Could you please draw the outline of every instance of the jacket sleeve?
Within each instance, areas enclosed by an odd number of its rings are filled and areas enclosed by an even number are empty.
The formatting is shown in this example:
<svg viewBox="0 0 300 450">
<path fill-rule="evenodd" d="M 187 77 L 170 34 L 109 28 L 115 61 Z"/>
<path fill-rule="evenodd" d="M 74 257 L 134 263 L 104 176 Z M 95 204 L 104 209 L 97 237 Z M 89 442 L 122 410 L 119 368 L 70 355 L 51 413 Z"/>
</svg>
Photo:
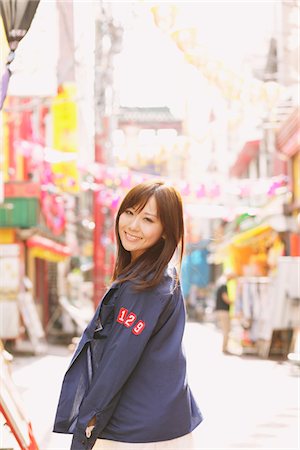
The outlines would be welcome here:
<svg viewBox="0 0 300 450">
<path fill-rule="evenodd" d="M 134 291 L 129 283 L 116 302 L 114 316 L 114 320 L 100 365 L 93 379 L 89 390 L 80 407 L 79 416 L 73 438 L 71 450 L 90 450 L 110 419 L 121 395 L 122 388 L 133 371 L 143 353 L 149 339 L 160 323 L 164 311 L 170 312 L 170 303 L 171 295 L 158 296 L 152 291 L 139 293 Z M 85 431 L 89 422 L 95 415 L 96 423 L 90 438 L 85 437 Z"/>
</svg>

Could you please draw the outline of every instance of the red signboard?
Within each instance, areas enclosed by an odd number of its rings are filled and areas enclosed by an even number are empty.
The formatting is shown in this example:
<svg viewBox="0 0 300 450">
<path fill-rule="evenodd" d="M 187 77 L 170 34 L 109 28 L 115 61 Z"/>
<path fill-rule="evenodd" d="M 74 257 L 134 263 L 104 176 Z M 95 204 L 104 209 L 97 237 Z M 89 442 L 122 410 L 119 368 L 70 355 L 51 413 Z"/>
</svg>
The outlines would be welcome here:
<svg viewBox="0 0 300 450">
<path fill-rule="evenodd" d="M 45 250 L 49 250 L 56 253 L 60 255 L 67 256 L 65 257 L 71 256 L 71 252 L 70 249 L 67 245 L 61 244 L 57 242 L 42 236 L 35 235 L 27 239 L 27 246 L 30 248 L 34 247 L 38 247 L 43 249 Z"/>
<path fill-rule="evenodd" d="M 27 182 L 8 182 L 4 184 L 4 197 L 7 198 L 39 198 L 40 196 L 40 187 L 39 183 Z"/>
</svg>

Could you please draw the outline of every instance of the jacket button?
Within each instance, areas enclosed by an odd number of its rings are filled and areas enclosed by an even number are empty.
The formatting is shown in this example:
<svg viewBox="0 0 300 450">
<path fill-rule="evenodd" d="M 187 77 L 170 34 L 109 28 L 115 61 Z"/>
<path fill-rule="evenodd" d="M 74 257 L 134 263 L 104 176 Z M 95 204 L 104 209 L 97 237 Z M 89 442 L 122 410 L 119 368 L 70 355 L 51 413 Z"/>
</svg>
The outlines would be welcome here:
<svg viewBox="0 0 300 450">
<path fill-rule="evenodd" d="M 85 444 L 85 440 L 83 440 L 82 439 L 81 444 Z"/>
</svg>

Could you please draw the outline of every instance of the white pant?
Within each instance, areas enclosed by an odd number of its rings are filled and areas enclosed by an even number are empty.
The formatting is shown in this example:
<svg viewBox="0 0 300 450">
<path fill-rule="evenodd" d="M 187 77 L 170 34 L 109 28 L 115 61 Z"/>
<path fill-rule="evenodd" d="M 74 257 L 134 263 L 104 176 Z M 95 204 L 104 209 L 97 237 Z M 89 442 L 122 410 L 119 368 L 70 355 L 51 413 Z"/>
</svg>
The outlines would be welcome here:
<svg viewBox="0 0 300 450">
<path fill-rule="evenodd" d="M 97 439 L 93 450 L 100 450 L 104 449 L 117 450 L 173 450 L 194 450 L 196 449 L 192 433 L 188 434 L 178 438 L 165 441 L 156 442 L 150 443 L 128 443 L 109 440 L 101 439 Z"/>
</svg>

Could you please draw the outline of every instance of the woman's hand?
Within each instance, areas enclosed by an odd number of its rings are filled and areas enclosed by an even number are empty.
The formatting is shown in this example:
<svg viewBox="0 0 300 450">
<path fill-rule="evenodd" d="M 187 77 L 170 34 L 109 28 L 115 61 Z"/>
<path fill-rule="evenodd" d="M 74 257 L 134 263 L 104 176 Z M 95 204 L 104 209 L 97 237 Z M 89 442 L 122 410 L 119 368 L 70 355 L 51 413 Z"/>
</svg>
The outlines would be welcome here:
<svg viewBox="0 0 300 450">
<path fill-rule="evenodd" d="M 91 435 L 96 423 L 96 416 L 94 416 L 89 422 L 87 427 L 85 431 L 86 437 L 89 438 L 91 437 Z"/>
</svg>

